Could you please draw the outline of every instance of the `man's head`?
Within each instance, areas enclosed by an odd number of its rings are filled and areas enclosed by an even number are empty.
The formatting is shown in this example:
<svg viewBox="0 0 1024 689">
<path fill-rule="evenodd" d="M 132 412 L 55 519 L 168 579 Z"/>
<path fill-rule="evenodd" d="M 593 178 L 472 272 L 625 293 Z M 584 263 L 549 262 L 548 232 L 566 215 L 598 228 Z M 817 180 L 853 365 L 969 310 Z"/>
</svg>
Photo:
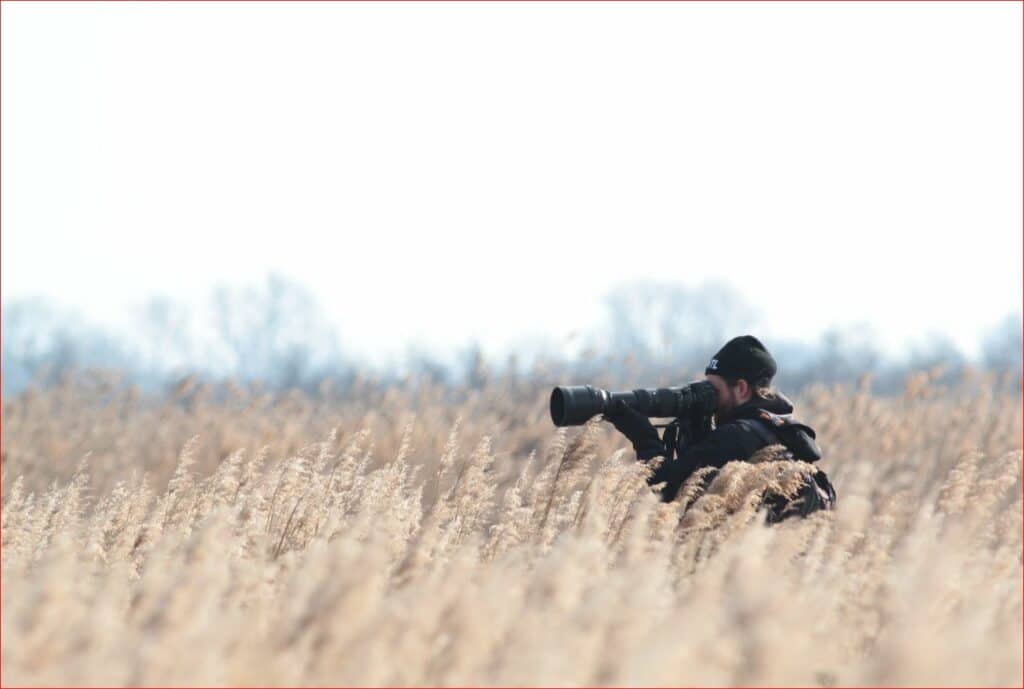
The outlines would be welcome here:
<svg viewBox="0 0 1024 689">
<path fill-rule="evenodd" d="M 718 405 L 715 416 L 716 422 L 720 423 L 731 417 L 733 410 L 769 388 L 772 380 L 777 371 L 776 362 L 760 341 L 753 336 L 745 335 L 731 339 L 711 359 L 705 372 L 706 378 L 715 387 L 718 394 Z"/>
</svg>

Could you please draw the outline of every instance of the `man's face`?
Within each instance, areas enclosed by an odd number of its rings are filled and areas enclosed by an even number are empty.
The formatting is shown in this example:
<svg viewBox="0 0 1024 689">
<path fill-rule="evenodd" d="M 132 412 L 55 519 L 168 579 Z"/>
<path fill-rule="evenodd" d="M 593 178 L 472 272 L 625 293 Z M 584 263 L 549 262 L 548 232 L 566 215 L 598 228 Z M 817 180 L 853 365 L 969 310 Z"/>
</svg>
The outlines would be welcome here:
<svg viewBox="0 0 1024 689">
<path fill-rule="evenodd" d="M 724 378 L 715 374 L 707 374 L 705 379 L 714 386 L 717 392 L 718 400 L 717 408 L 714 417 L 717 425 L 730 418 L 734 409 L 749 400 L 751 396 L 749 386 L 745 380 L 739 380 L 735 386 L 730 386 Z"/>
</svg>

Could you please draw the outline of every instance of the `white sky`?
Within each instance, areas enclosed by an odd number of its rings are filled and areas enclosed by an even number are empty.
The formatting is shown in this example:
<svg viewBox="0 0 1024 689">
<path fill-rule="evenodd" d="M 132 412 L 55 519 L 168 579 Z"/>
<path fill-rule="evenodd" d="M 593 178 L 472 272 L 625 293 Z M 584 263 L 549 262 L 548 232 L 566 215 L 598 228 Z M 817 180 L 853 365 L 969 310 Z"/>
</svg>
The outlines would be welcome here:
<svg viewBox="0 0 1024 689">
<path fill-rule="evenodd" d="M 630 277 L 731 281 L 763 315 L 768 335 L 813 338 L 829 324 L 868 323 L 891 349 L 931 331 L 945 332 L 969 350 L 984 328 L 1022 305 L 1022 84 L 1021 3 L 967 3 L 337 4 L 217 3 L 2 3 L 2 298 L 45 294 L 99 322 L 123 322 L 134 306 L 153 293 L 199 298 L 214 284 L 251 282 L 274 270 L 308 285 L 340 327 L 343 345 L 367 351 L 403 351 L 407 342 L 440 349 L 476 337 L 489 349 L 536 332 L 556 338 L 594 321 L 606 285 Z"/>
</svg>

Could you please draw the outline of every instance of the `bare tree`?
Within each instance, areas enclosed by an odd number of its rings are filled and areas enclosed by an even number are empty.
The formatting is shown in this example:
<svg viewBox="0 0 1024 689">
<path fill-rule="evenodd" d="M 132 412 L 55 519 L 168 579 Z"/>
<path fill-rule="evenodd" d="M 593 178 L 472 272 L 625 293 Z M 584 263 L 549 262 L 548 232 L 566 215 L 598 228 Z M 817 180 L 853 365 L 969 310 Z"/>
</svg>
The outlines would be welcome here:
<svg viewBox="0 0 1024 689">
<path fill-rule="evenodd" d="M 860 376 L 877 370 L 882 361 L 882 356 L 875 345 L 873 332 L 865 324 L 855 326 L 829 328 L 821 337 L 816 359 L 806 370 L 807 377 L 815 382 L 826 383 L 855 380 Z"/>
<path fill-rule="evenodd" d="M 908 367 L 913 370 L 944 370 L 943 379 L 952 379 L 958 376 L 962 371 L 967 362 L 967 358 L 950 338 L 940 333 L 932 333 L 925 343 L 919 344 L 911 348 L 908 363 Z"/>
<path fill-rule="evenodd" d="M 45 299 L 32 298 L 7 303 L 2 309 L 2 367 L 4 392 L 14 392 L 34 381 L 44 385 L 54 382 L 72 370 L 86 368 L 133 370 L 138 364 L 123 343 L 100 327 L 85 323 L 75 313 L 61 309 Z"/>
<path fill-rule="evenodd" d="M 631 355 L 661 365 L 668 365 L 676 368 L 698 366 L 731 337 L 756 330 L 758 319 L 756 313 L 734 289 L 723 283 L 711 282 L 692 288 L 675 282 L 639 281 L 621 284 L 609 291 L 604 299 L 608 320 L 607 331 L 595 339 L 595 348 L 601 352 L 609 352 L 614 356 Z"/>
<path fill-rule="evenodd" d="M 280 276 L 271 275 L 262 286 L 234 289 L 219 287 L 212 296 L 212 314 L 217 339 L 213 344 L 214 356 L 220 360 L 227 373 L 248 380 L 260 379 L 276 387 L 300 386 L 315 374 L 337 363 L 339 349 L 336 333 L 323 316 L 311 295 L 298 284 Z"/>
<path fill-rule="evenodd" d="M 197 359 L 193 317 L 186 305 L 162 296 L 155 296 L 141 306 L 138 312 L 136 321 L 139 332 L 144 361 L 150 376 L 162 379 L 176 371 L 180 373 L 191 372 L 201 367 Z"/>
<path fill-rule="evenodd" d="M 1019 313 L 1009 315 L 987 332 L 983 340 L 982 349 L 982 356 L 984 364 L 991 369 L 1002 371 L 1022 371 L 1022 317 Z"/>
</svg>

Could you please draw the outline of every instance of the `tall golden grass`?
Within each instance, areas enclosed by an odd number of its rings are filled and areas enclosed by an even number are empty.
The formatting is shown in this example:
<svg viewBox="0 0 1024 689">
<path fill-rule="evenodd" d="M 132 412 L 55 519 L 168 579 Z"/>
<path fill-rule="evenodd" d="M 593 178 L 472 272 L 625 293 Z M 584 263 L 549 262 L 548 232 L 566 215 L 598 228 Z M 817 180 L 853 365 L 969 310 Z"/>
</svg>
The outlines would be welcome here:
<svg viewBox="0 0 1024 689">
<path fill-rule="evenodd" d="M 910 381 L 902 397 L 881 398 L 859 389 L 810 389 L 796 401 L 800 417 L 818 429 L 826 469 L 839 493 L 837 510 L 767 527 L 757 505 L 766 486 L 785 491 L 807 467 L 795 462 L 730 463 L 704 492 L 691 483 L 671 505 L 657 502 L 622 438 L 600 423 L 558 432 L 548 420 L 544 387 L 498 382 L 454 398 L 440 389 L 356 389 L 352 395 L 273 396 L 248 388 L 217 395 L 187 381 L 169 397 L 155 400 L 94 377 L 8 399 L 3 408 L 2 611 L 2 684 L 25 685 L 1022 685 L 1021 397 L 1019 388 L 976 375 L 953 388 L 934 388 L 925 377 Z"/>
</svg>

